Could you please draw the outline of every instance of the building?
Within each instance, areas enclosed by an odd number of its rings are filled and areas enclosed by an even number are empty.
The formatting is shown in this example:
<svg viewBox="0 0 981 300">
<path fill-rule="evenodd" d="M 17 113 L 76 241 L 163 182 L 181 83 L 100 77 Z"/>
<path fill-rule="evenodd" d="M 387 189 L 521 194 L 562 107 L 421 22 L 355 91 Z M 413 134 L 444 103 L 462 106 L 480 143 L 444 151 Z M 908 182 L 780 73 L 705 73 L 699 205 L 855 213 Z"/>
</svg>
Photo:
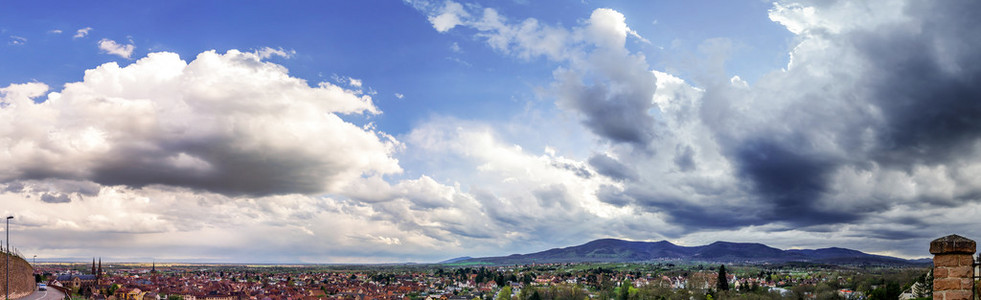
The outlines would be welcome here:
<svg viewBox="0 0 981 300">
<path fill-rule="evenodd" d="M 51 283 L 51 285 L 59 285 L 72 290 L 85 294 L 92 294 L 91 291 L 98 288 L 101 284 L 102 275 L 101 258 L 99 260 L 96 266 L 96 261 L 93 257 L 92 274 L 88 275 L 68 274 L 63 274 L 56 277 Z"/>
</svg>

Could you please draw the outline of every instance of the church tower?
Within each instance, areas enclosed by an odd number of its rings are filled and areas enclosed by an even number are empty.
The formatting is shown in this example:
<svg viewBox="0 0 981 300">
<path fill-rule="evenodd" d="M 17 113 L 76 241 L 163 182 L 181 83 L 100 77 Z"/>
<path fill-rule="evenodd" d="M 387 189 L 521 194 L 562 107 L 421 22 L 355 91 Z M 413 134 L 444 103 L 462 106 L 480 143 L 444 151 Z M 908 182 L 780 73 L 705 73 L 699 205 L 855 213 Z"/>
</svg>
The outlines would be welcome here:
<svg viewBox="0 0 981 300">
<path fill-rule="evenodd" d="M 101 256 L 99 259 L 98 266 L 98 270 L 96 274 L 96 284 L 97 286 L 101 285 L 101 280 L 103 271 L 101 261 Z"/>
</svg>

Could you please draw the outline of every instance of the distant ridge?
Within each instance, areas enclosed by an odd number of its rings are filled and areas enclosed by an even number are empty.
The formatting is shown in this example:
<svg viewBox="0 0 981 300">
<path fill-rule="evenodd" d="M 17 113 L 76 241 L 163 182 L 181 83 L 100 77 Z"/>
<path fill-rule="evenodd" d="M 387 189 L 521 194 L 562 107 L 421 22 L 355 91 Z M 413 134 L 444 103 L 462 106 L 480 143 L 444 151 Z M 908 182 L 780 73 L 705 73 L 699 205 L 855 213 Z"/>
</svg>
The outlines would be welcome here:
<svg viewBox="0 0 981 300">
<path fill-rule="evenodd" d="M 439 264 L 449 264 L 456 263 L 472 259 L 474 258 L 467 256 L 463 256 L 465 257 L 459 257 L 439 262 Z"/>
<path fill-rule="evenodd" d="M 929 260 L 909 260 L 893 257 L 868 254 L 860 251 L 836 247 L 819 249 L 789 250 L 782 250 L 758 243 L 738 243 L 719 241 L 708 245 L 689 247 L 676 245 L 666 241 L 651 242 L 629 241 L 614 239 L 599 239 L 581 245 L 562 248 L 556 248 L 529 254 L 515 254 L 501 257 L 463 258 L 452 259 L 442 263 L 475 263 L 506 264 L 597 262 L 644 262 L 667 261 L 715 262 L 732 263 L 777 263 L 800 262 L 837 265 L 917 265 L 930 264 Z"/>
</svg>

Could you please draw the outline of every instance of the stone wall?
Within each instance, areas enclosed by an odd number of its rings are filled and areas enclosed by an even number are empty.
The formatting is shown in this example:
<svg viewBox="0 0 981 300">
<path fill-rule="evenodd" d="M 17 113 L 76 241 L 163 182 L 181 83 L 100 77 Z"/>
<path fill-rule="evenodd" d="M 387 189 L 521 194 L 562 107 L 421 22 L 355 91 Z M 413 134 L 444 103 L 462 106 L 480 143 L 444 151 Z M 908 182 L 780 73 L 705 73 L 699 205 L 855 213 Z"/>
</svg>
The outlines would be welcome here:
<svg viewBox="0 0 981 300">
<path fill-rule="evenodd" d="M 956 235 L 951 235 L 931 241 L 930 251 L 934 256 L 934 265 L 933 300 L 973 300 L 973 288 L 974 264 L 973 255 L 976 250 L 976 243 L 972 240 Z"/>
<path fill-rule="evenodd" d="M 19 298 L 28 295 L 34 291 L 36 287 L 33 267 L 25 260 L 16 256 L 9 256 L 10 270 L 10 279 L 9 283 L 11 292 L 10 299 Z M 0 252 L 0 299 L 4 298 L 7 279 L 6 260 L 8 256 Z"/>
</svg>

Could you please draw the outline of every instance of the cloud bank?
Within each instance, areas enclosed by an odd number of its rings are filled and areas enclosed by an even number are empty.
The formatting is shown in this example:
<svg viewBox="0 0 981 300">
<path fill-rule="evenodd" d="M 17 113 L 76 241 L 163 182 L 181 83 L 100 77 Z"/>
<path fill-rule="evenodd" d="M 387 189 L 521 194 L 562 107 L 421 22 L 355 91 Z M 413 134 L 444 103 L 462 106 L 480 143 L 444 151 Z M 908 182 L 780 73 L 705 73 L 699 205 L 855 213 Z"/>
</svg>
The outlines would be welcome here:
<svg viewBox="0 0 981 300">
<path fill-rule="evenodd" d="M 979 184 L 974 181 L 981 131 L 972 120 L 979 118 L 978 53 L 966 50 L 981 44 L 966 28 L 979 28 L 976 20 L 959 12 L 977 10 L 977 4 L 967 1 L 946 2 L 890 1 L 857 4 L 843 1 L 818 2 L 776 2 L 769 17 L 797 35 L 787 68 L 770 72 L 752 84 L 725 74 L 724 57 L 703 57 L 691 83 L 651 68 L 642 55 L 627 51 L 623 41 L 632 34 L 621 13 L 599 8 L 580 27 L 562 28 L 545 25 L 534 19 L 511 22 L 492 9 L 469 5 L 471 12 L 453 14 L 461 20 L 452 27 L 469 27 L 492 48 L 523 59 L 543 57 L 563 63 L 555 72 L 551 95 L 559 108 L 578 115 L 584 127 L 609 147 L 587 159 L 595 172 L 622 184 L 605 186 L 593 192 L 602 202 L 640 212 L 648 212 L 677 227 L 656 231 L 667 236 L 691 239 L 752 228 L 766 233 L 803 232 L 813 236 L 874 237 L 877 245 L 944 234 L 944 228 L 956 227 L 934 217 L 954 208 L 976 207 Z M 707 41 L 702 49 L 712 49 L 730 43 L 724 39 Z M 908 230 L 884 230 L 891 226 Z"/>
</svg>

